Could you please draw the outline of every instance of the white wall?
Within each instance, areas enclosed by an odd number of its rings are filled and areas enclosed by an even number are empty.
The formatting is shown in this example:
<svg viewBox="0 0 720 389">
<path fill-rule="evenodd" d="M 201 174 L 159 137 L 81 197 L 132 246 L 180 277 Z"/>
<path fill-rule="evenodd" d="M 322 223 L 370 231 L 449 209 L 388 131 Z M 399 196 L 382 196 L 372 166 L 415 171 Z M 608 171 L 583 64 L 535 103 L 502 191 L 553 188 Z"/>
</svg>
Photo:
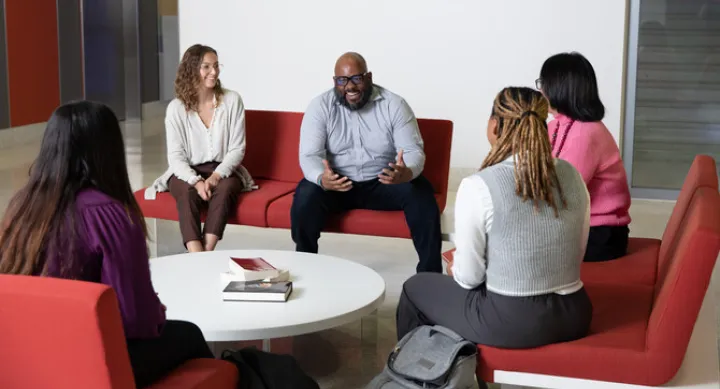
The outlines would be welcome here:
<svg viewBox="0 0 720 389">
<path fill-rule="evenodd" d="M 550 55 L 564 51 L 581 51 L 593 63 L 599 79 L 601 94 L 607 110 L 606 123 L 618 141 L 621 121 L 626 0 L 589 1 L 585 0 L 367 0 L 363 2 L 328 0 L 179 0 L 180 53 L 194 43 L 207 44 L 217 49 L 224 67 L 221 79 L 225 86 L 240 91 L 248 109 L 303 111 L 311 98 L 332 86 L 334 61 L 345 51 L 358 51 L 366 58 L 375 82 L 405 97 L 418 117 L 453 119 L 455 127 L 451 165 L 456 168 L 477 168 L 489 150 L 485 129 L 493 98 L 500 89 L 508 85 L 533 86 L 543 62 Z"/>
</svg>

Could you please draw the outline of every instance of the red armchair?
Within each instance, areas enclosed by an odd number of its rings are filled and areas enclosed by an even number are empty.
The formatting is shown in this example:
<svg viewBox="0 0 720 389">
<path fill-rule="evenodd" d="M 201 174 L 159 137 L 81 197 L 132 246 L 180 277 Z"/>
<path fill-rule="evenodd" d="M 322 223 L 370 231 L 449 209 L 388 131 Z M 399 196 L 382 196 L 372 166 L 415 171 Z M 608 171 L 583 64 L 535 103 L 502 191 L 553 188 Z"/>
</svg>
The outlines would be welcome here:
<svg viewBox="0 0 720 389">
<path fill-rule="evenodd" d="M 672 388 L 716 388 L 720 385 L 713 297 L 713 291 L 708 288 L 720 249 L 720 194 L 716 189 L 703 187 L 697 189 L 678 225 L 678 231 L 668 243 L 670 248 L 665 264 L 659 268 L 658 280 L 655 286 L 619 282 L 585 283 L 594 307 L 590 334 L 583 339 L 526 350 L 507 350 L 481 346 L 478 371 L 486 380 L 516 385 L 533 383 L 545 388 L 600 388 L 600 382 L 656 386 L 664 384 L 675 377 Z"/>
<path fill-rule="evenodd" d="M 697 155 L 689 170 L 663 234 L 662 239 L 638 238 L 630 238 L 628 245 L 628 256 L 611 261 L 588 263 L 583 263 L 581 278 L 586 282 L 606 282 L 610 280 L 626 283 L 654 286 L 658 276 L 662 272 L 670 259 L 670 253 L 674 244 L 676 235 L 680 233 L 681 222 L 685 216 L 691 201 L 696 192 L 700 188 L 709 188 L 718 191 L 718 177 L 716 163 L 712 157 L 705 155 Z"/>
<path fill-rule="evenodd" d="M 0 275 L 0 388 L 9 389 L 43 388 L 64 389 L 90 388 L 95 389 L 135 389 L 135 384 L 128 356 L 116 295 L 110 287 L 102 284 L 42 277 Z M 164 379 L 149 388 L 156 389 L 170 388 L 177 389 L 230 389 L 236 387 L 238 379 L 237 368 L 229 362 L 209 359 L 197 359 L 185 363 Z"/>
<path fill-rule="evenodd" d="M 481 351 L 478 371 L 487 381 L 552 388 L 628 387 L 620 384 L 660 385 L 672 380 L 671 388 L 717 388 L 719 384 L 715 305 L 712 291 L 708 287 L 720 248 L 720 199 L 715 161 L 710 156 L 699 155 L 695 160 L 686 178 L 662 239 L 631 238 L 628 256 L 613 261 L 583 264 L 581 277 L 594 305 L 594 312 L 590 335 L 581 340 L 526 350 L 506 350 L 480 346 Z M 444 254 L 446 261 L 452 261 L 454 249 Z"/>
</svg>

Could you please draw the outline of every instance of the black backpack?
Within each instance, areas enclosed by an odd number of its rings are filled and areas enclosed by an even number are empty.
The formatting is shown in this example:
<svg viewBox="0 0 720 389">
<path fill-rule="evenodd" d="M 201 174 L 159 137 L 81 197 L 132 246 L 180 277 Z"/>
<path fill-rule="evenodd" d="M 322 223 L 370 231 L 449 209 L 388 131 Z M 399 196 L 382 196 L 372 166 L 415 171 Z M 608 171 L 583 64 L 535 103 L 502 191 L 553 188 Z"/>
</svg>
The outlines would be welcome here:
<svg viewBox="0 0 720 389">
<path fill-rule="evenodd" d="M 293 356 L 268 353 L 253 347 L 249 347 L 238 350 L 226 350 L 222 352 L 221 358 L 236 365 L 240 374 L 237 389 L 319 389 L 317 382 L 303 371 Z"/>
</svg>

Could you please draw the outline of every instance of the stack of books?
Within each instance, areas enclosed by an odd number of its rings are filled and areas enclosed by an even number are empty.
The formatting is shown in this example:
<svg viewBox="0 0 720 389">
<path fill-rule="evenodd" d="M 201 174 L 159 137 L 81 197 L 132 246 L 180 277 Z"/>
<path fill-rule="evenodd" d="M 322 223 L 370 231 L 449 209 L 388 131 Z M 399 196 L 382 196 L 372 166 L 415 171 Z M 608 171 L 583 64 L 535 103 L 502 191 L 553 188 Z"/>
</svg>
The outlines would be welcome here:
<svg viewBox="0 0 720 389">
<path fill-rule="evenodd" d="M 277 269 L 262 258 L 243 258 L 229 257 L 229 270 L 222 274 L 223 282 L 227 284 L 223 291 L 223 301 L 267 301 L 286 302 L 292 291 L 292 283 L 289 279 L 289 271 L 284 269 Z"/>
</svg>

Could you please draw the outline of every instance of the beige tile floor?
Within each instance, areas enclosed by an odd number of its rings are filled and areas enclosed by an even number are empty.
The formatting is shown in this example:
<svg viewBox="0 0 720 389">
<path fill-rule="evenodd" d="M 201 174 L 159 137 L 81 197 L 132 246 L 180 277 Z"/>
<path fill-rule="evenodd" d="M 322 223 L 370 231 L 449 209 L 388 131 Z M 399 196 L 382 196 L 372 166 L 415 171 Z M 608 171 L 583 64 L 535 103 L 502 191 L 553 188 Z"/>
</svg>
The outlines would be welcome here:
<svg viewBox="0 0 720 389">
<path fill-rule="evenodd" d="M 387 289 L 386 300 L 377 313 L 377 331 L 366 331 L 362 338 L 360 322 L 314 334 L 298 337 L 281 349 L 291 350 L 306 370 L 318 380 L 323 388 L 361 388 L 380 370 L 388 352 L 395 344 L 394 312 L 402 282 L 414 273 L 416 256 L 410 240 L 331 234 L 325 234 L 320 241 L 320 252 L 353 260 L 371 267 L 385 278 Z M 165 168 L 165 146 L 161 119 L 151 119 L 141 123 L 124 125 L 129 169 L 132 184 L 136 188 L 150 184 Z M 24 139 L 20 142 L 0 133 L 0 209 L 2 213 L 10 196 L 25 181 L 30 164 L 38 152 L 39 141 Z M 219 249 L 265 248 L 293 250 L 293 245 L 288 231 L 237 226 L 229 226 L 224 240 L 219 245 Z M 633 236 L 660 237 L 673 206 L 673 202 L 635 199 L 631 209 L 632 217 L 631 232 Z M 158 222 L 159 255 L 182 252 L 177 224 L 173 222 Z M 453 192 L 443 217 L 443 232 L 452 232 Z M 446 242 L 444 247 L 450 249 L 453 244 Z"/>
</svg>

